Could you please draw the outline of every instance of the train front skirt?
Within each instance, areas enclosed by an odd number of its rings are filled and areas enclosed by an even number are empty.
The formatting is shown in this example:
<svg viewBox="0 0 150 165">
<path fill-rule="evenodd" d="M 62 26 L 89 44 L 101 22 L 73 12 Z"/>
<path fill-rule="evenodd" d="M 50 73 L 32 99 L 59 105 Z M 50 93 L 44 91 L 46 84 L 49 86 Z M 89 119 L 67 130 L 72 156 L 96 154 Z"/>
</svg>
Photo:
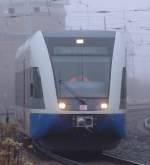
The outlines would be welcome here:
<svg viewBox="0 0 150 165">
<path fill-rule="evenodd" d="M 31 114 L 30 117 L 30 137 L 34 139 L 42 139 L 45 143 L 51 147 L 51 149 L 62 150 L 98 150 L 109 149 L 113 148 L 119 143 L 121 139 L 125 137 L 125 124 L 124 126 L 125 120 L 124 115 L 123 113 L 120 113 L 116 114 L 97 114 L 93 115 L 89 114 L 79 114 L 43 114 Z M 92 117 L 93 121 L 92 120 L 93 124 L 92 127 L 83 127 L 77 126 L 76 122 L 78 117 L 82 116 L 88 116 Z"/>
</svg>

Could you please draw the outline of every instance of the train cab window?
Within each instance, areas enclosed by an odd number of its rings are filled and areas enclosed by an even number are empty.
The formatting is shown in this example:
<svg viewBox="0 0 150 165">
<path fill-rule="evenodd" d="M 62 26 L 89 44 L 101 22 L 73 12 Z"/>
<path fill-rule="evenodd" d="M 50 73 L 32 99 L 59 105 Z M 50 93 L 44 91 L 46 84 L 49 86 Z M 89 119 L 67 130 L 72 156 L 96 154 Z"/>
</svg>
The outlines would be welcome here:
<svg viewBox="0 0 150 165">
<path fill-rule="evenodd" d="M 72 91 L 77 95 L 81 97 L 95 98 L 100 97 L 108 97 L 109 87 L 110 68 L 111 66 L 111 57 L 109 54 L 108 47 L 90 47 L 76 48 L 72 48 L 72 53 L 71 55 L 71 50 L 68 46 L 65 51 L 63 48 L 55 49 L 56 56 L 55 54 L 52 58 L 52 59 L 54 70 L 55 79 L 59 82 L 63 82 L 62 84 L 58 83 L 56 85 L 57 91 L 59 91 L 60 92 L 62 97 L 70 97 L 70 98 L 74 97 L 73 92 L 69 92 Z M 63 50 L 62 52 L 59 50 Z M 89 50 L 91 51 L 86 51 Z"/>
<path fill-rule="evenodd" d="M 95 99 L 108 99 L 109 95 L 110 80 L 111 68 L 112 59 L 115 40 L 115 33 L 108 34 L 102 36 L 101 33 L 97 33 L 97 35 L 90 35 L 85 33 L 84 40 L 84 44 L 76 44 L 76 36 L 72 35 L 66 36 L 57 37 L 45 36 L 45 40 L 52 66 L 54 76 L 57 98 L 66 98 L 72 100 L 75 98 L 82 98 L 90 100 Z"/>
</svg>

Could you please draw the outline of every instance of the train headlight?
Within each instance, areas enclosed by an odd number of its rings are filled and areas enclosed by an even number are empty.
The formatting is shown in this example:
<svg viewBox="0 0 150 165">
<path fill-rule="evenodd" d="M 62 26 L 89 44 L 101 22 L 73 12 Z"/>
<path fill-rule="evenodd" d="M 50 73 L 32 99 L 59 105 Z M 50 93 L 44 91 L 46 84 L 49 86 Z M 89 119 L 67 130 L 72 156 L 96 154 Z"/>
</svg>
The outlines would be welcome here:
<svg viewBox="0 0 150 165">
<path fill-rule="evenodd" d="M 103 110 L 109 109 L 108 108 L 108 104 L 104 102 L 100 104 L 100 108 Z"/>
<path fill-rule="evenodd" d="M 64 110 L 66 107 L 66 103 L 64 102 L 59 102 L 58 107 L 60 108 L 58 109 Z"/>
</svg>

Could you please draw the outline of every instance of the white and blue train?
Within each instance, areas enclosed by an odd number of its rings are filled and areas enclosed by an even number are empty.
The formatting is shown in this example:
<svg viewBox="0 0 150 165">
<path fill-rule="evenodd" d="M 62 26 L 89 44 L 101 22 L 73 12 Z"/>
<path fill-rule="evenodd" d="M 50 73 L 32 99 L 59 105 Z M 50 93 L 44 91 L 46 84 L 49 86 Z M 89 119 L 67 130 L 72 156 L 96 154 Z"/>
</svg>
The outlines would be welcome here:
<svg viewBox="0 0 150 165">
<path fill-rule="evenodd" d="M 62 150 L 100 150 L 114 148 L 125 135 L 125 121 L 126 99 L 126 69 L 125 46 L 125 35 L 119 32 L 103 31 L 67 31 L 44 34 L 40 31 L 38 31 L 18 49 L 16 57 L 16 112 L 21 131 L 32 139 L 42 139 L 51 149 Z"/>
</svg>

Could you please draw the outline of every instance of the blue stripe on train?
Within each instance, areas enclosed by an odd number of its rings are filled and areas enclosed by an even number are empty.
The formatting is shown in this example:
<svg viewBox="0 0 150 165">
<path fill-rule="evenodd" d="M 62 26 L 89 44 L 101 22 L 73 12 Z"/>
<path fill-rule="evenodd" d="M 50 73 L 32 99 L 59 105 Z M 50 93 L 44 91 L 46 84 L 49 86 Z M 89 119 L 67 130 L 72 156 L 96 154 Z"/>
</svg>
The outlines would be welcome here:
<svg viewBox="0 0 150 165">
<path fill-rule="evenodd" d="M 30 117 L 30 137 L 34 138 L 38 138 L 44 135 L 50 130 L 55 130 L 55 132 L 57 131 L 62 132 L 60 131 L 64 132 L 64 131 L 69 129 L 70 127 L 71 129 L 71 124 L 68 123 L 68 120 L 60 120 L 62 119 L 58 116 L 60 115 L 54 114 L 31 114 Z"/>
<path fill-rule="evenodd" d="M 35 138 L 39 138 L 43 136 L 48 132 L 53 132 L 57 133 L 57 132 L 61 133 L 66 132 L 70 129 L 72 128 L 72 119 L 70 116 L 70 115 L 47 114 L 31 114 L 30 117 L 30 137 Z M 125 136 L 124 119 L 124 114 L 108 114 L 104 115 L 95 115 L 98 116 L 96 130 L 101 133 L 106 132 L 106 133 L 112 131 L 120 138 L 122 138 Z"/>
<path fill-rule="evenodd" d="M 97 126 L 97 130 L 99 130 L 99 132 L 114 131 L 115 134 L 120 138 L 124 138 L 125 136 L 125 123 L 124 114 L 110 114 L 112 115 L 107 115 L 104 120 L 100 121 L 98 120 Z"/>
</svg>

